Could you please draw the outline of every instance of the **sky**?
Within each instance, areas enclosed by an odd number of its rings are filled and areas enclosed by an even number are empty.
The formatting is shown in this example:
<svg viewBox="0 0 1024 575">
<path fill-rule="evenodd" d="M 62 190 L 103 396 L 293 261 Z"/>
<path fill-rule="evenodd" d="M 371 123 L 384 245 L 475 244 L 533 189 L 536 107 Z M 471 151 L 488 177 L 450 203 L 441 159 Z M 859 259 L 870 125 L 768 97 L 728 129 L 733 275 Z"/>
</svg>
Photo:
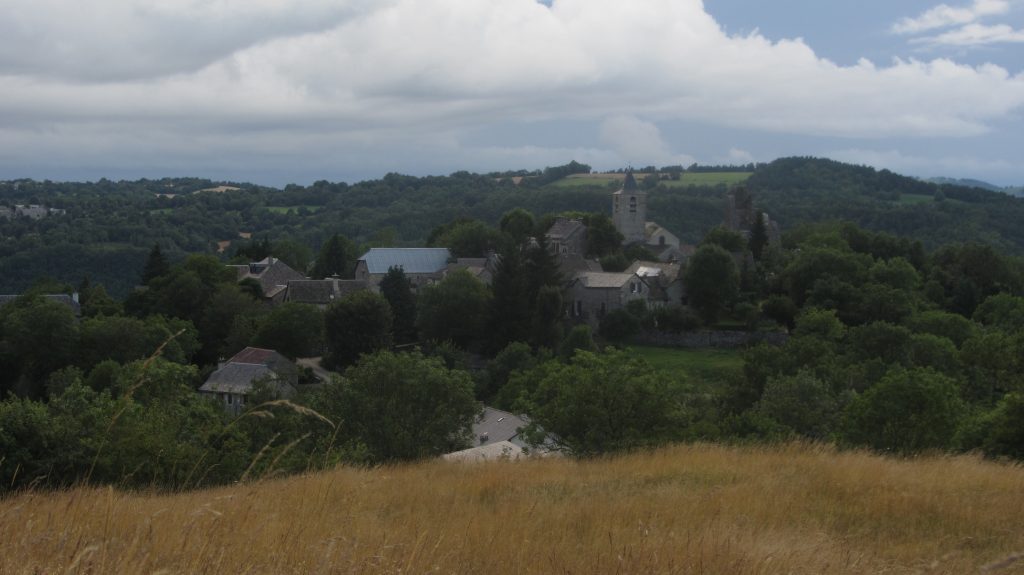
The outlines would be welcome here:
<svg viewBox="0 0 1024 575">
<path fill-rule="evenodd" d="M 97 180 L 195 176 L 272 185 L 370 179 L 392 172 L 416 175 L 536 169 L 577 160 L 600 170 L 629 166 L 765 162 L 791 155 L 827 157 L 915 176 L 974 177 L 1004 186 L 1024 183 L 1024 0 L 863 0 L 854 3 L 813 0 L 367 0 L 0 0 L 0 179 Z"/>
</svg>

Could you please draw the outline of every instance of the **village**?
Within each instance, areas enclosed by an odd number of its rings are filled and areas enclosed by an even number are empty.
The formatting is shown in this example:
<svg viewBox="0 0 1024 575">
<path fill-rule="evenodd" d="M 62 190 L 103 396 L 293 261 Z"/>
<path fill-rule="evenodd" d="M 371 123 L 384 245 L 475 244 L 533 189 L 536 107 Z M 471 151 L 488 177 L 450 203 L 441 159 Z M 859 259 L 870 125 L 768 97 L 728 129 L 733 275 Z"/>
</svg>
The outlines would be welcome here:
<svg viewBox="0 0 1024 575">
<path fill-rule="evenodd" d="M 650 310 L 687 305 L 687 292 L 683 273 L 697 246 L 682 244 L 675 234 L 647 217 L 647 192 L 640 189 L 632 172 L 626 173 L 622 187 L 611 195 L 611 219 L 625 246 L 641 246 L 655 259 L 634 261 L 623 271 L 604 271 L 597 258 L 587 258 L 587 227 L 581 219 L 557 217 L 545 234 L 545 245 L 555 260 L 563 283 L 563 321 L 575 325 L 586 325 L 596 332 L 604 318 L 631 305 Z M 358 257 L 351 280 L 335 276 L 320 280 L 310 279 L 274 256 L 244 265 L 230 265 L 237 275 L 237 280 L 258 282 L 265 305 L 272 307 L 287 303 L 309 304 L 323 310 L 353 293 L 367 291 L 379 294 L 381 282 L 391 270 L 402 270 L 415 294 L 461 270 L 490 287 L 501 258 L 493 251 L 480 258 L 455 258 L 448 248 L 372 248 Z M 322 383 L 337 375 L 324 368 L 319 357 L 297 358 L 295 363 L 274 350 L 248 347 L 222 362 L 197 391 L 222 405 L 226 411 L 238 416 L 251 406 L 249 397 L 257 385 L 270 386 L 279 398 L 295 397 L 299 389 L 299 372 L 305 367 Z M 445 455 L 449 459 L 470 460 L 496 458 L 517 458 L 527 453 L 554 454 L 553 443 L 531 450 L 520 434 L 529 423 L 529 417 L 485 406 L 474 425 L 471 436 L 479 443 L 471 448 Z M 728 192 L 723 227 L 748 239 L 760 215 L 773 243 L 779 241 L 778 225 L 765 215 L 754 211 L 752 197 L 741 188 Z M 718 344 L 738 346 L 752 341 L 747 334 L 726 343 L 728 335 Z M 748 265 L 749 252 L 735 251 L 736 266 Z"/>
</svg>

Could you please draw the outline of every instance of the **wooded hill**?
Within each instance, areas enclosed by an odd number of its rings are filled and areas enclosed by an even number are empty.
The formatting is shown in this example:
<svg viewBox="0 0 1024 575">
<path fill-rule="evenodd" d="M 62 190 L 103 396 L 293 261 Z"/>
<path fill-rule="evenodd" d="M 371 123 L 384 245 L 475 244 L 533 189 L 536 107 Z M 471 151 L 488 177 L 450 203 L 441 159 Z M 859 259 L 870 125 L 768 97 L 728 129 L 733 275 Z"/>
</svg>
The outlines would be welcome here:
<svg viewBox="0 0 1024 575">
<path fill-rule="evenodd" d="M 208 191 L 226 183 L 192 178 L 84 183 L 39 182 L 28 180 L 0 182 L 0 206 L 35 204 L 66 210 L 66 214 L 37 219 L 0 217 L 0 293 L 20 293 L 44 276 L 75 285 L 87 276 L 92 283 L 103 283 L 112 295 L 124 297 L 136 283 L 148 249 L 158 243 L 173 261 L 189 253 L 216 253 L 221 245 L 225 260 L 249 242 L 268 238 L 278 249 L 290 251 L 292 262 L 308 263 L 329 237 L 339 232 L 362 246 L 421 246 L 435 228 L 462 216 L 493 224 L 506 212 L 519 206 L 538 215 L 571 211 L 608 213 L 613 182 L 569 187 L 554 185 L 561 177 L 588 167 L 574 163 L 541 171 L 486 175 L 458 172 L 448 176 L 417 177 L 389 174 L 380 179 L 351 184 L 320 181 L 310 186 L 290 185 L 281 190 L 248 184 L 229 184 L 236 190 Z M 1001 193 L 960 186 L 934 184 L 870 168 L 813 158 L 789 158 L 758 166 L 746 182 L 759 208 L 767 211 L 786 229 L 824 220 L 849 220 L 865 228 L 919 239 L 930 249 L 949 242 L 983 242 L 1009 254 L 1024 254 L 1024 201 Z M 696 243 L 723 218 L 726 185 L 658 185 L 649 197 L 649 209 L 658 222 L 689 243 Z"/>
</svg>

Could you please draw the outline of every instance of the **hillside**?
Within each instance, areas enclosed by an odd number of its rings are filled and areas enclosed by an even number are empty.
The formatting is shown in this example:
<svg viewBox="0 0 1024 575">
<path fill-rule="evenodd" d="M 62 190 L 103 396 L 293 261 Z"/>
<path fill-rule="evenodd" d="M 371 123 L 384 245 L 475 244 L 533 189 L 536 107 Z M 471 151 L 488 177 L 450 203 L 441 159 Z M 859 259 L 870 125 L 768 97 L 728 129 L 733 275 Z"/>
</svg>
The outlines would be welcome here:
<svg viewBox="0 0 1024 575">
<path fill-rule="evenodd" d="M 1024 200 L 1002 193 L 955 185 L 941 185 L 899 175 L 892 172 L 816 158 L 784 158 L 761 167 L 746 181 L 747 188 L 754 193 L 759 206 L 770 213 L 786 229 L 804 223 L 828 220 L 847 220 L 866 228 L 921 240 L 926 247 L 932 248 L 948 243 L 982 242 L 1009 253 L 1024 254 Z"/>
<path fill-rule="evenodd" d="M 644 454 L 586 462 L 555 460 L 477 465 L 434 463 L 373 469 L 353 469 L 177 495 L 127 494 L 105 489 L 79 489 L 58 493 L 31 493 L 0 500 L 0 535 L 6 543 L 0 562 L 0 573 L 135 573 L 148 572 L 199 573 L 426 573 L 822 573 L 971 573 L 987 566 L 990 573 L 1024 573 L 1024 530 L 1019 519 L 1024 513 L 1024 469 L 965 457 L 903 460 L 797 445 L 775 448 L 731 448 L 697 445 Z"/>
<path fill-rule="evenodd" d="M 422 246 L 434 228 L 458 218 L 475 218 L 493 226 L 508 211 L 519 206 L 538 215 L 568 211 L 608 213 L 616 175 L 580 176 L 572 164 L 544 171 L 554 174 L 546 179 L 501 177 L 458 172 L 448 176 L 414 177 L 391 173 L 380 179 L 349 184 L 321 181 L 309 186 L 290 185 L 282 189 L 186 178 L 92 183 L 0 182 L 0 206 L 39 204 L 66 212 L 37 220 L 0 217 L 0 293 L 19 293 L 43 276 L 76 285 L 85 277 L 104 285 L 113 296 L 124 297 L 136 283 L 147 252 L 157 242 L 173 261 L 189 253 L 220 253 L 226 259 L 251 238 L 288 243 L 295 260 L 307 263 L 330 236 L 339 232 L 362 246 Z M 920 239 L 930 249 L 949 242 L 985 242 L 1006 253 L 1024 254 L 1024 199 L 971 187 L 935 184 L 865 167 L 812 158 L 787 158 L 756 166 L 755 172 L 684 172 L 680 180 L 666 180 L 650 193 L 648 207 L 653 217 L 687 243 L 698 243 L 710 229 L 722 222 L 725 195 L 730 185 L 744 183 L 755 195 L 755 201 L 787 230 L 809 222 L 843 219 L 866 228 Z M 222 193 L 194 193 L 203 190 L 218 190 Z"/>
</svg>

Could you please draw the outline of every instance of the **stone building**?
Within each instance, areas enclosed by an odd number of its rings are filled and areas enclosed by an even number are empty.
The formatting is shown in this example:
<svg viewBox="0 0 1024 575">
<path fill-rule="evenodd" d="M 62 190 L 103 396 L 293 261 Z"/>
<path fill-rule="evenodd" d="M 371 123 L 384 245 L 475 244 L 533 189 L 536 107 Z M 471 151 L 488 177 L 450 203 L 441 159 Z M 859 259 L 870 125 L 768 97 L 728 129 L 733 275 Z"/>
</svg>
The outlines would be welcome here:
<svg viewBox="0 0 1024 575">
<path fill-rule="evenodd" d="M 626 174 L 623 188 L 613 193 L 612 212 L 612 220 L 615 227 L 624 237 L 624 244 L 646 243 L 646 220 L 647 194 L 639 188 L 631 171 Z"/>
<path fill-rule="evenodd" d="M 633 273 L 581 272 L 569 284 L 570 317 L 596 325 L 608 312 L 624 308 L 630 301 L 639 300 L 649 303 L 651 294 L 650 286 L 645 279 Z"/>
</svg>

